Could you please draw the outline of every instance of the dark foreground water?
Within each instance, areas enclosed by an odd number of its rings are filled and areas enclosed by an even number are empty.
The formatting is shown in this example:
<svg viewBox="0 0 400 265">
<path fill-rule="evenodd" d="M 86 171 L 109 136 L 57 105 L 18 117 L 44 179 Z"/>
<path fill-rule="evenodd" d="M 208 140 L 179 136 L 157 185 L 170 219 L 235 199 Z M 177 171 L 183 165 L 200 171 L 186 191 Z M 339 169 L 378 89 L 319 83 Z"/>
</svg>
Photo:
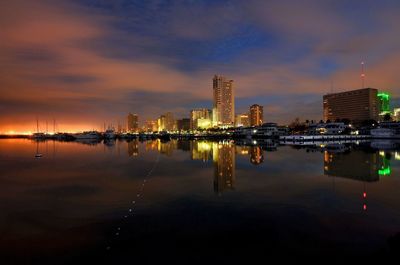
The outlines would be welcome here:
<svg viewBox="0 0 400 265">
<path fill-rule="evenodd" d="M 0 140 L 0 238 L 1 264 L 207 264 L 234 264 L 269 263 L 273 260 L 302 259 L 328 261 L 346 261 L 350 258 L 361 260 L 399 258 L 400 248 L 400 151 L 396 152 L 396 144 L 385 142 L 338 145 L 300 147 L 280 146 L 272 142 L 243 144 L 229 142 L 183 141 L 113 142 L 92 144 L 71 142 L 67 143 L 49 141 L 38 143 L 24 139 Z M 37 152 L 43 154 L 42 158 L 34 158 Z"/>
</svg>

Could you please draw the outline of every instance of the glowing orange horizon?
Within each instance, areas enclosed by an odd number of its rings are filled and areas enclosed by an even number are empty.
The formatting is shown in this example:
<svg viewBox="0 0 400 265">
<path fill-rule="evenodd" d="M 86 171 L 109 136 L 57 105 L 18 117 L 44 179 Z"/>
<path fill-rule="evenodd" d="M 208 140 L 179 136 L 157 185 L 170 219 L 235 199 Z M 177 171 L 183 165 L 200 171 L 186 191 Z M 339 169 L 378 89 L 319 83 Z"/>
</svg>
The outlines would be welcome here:
<svg viewBox="0 0 400 265">
<path fill-rule="evenodd" d="M 76 133 L 95 130 L 96 131 L 102 131 L 105 129 L 99 125 L 95 126 L 88 124 L 66 124 L 58 125 L 56 129 L 54 130 L 53 126 L 49 124 L 47 127 L 47 134 L 51 135 L 55 133 Z M 32 124 L 30 125 L 5 125 L 0 128 L 0 135 L 31 135 L 37 132 L 36 128 L 36 124 Z M 39 128 L 39 132 L 46 133 L 46 127 L 41 124 Z"/>
</svg>

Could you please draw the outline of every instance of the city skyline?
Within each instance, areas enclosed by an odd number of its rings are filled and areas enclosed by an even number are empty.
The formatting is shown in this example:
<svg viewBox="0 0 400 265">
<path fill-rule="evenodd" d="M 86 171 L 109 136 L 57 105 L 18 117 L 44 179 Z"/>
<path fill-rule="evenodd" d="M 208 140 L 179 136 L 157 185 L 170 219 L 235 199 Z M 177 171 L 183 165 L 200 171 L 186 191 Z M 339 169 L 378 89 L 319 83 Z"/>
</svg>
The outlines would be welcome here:
<svg viewBox="0 0 400 265">
<path fill-rule="evenodd" d="M 396 8 L 399 4 L 389 1 L 353 3 L 337 2 L 305 1 L 306 5 L 298 4 L 286 5 L 277 1 L 267 2 L 250 1 L 245 4 L 238 1 L 211 1 L 164 3 L 133 1 L 129 2 L 115 1 L 110 5 L 88 1 L 3 1 L 0 5 L 1 62 L 0 133 L 35 131 L 37 118 L 50 123 L 55 119 L 61 131 L 78 131 L 102 128 L 103 123 L 115 125 L 130 112 L 139 114 L 142 125 L 168 111 L 174 113 L 176 119 L 187 118 L 190 110 L 196 108 L 212 108 L 212 93 L 209 79 L 216 73 L 235 80 L 235 113 L 245 113 L 254 102 L 264 106 L 265 121 L 286 124 L 296 118 L 320 120 L 322 116 L 320 101 L 323 94 L 361 88 L 360 62 L 365 61 L 365 87 L 373 87 L 391 93 L 393 105 L 398 106 L 400 77 L 396 73 L 396 65 L 400 55 Z"/>
</svg>

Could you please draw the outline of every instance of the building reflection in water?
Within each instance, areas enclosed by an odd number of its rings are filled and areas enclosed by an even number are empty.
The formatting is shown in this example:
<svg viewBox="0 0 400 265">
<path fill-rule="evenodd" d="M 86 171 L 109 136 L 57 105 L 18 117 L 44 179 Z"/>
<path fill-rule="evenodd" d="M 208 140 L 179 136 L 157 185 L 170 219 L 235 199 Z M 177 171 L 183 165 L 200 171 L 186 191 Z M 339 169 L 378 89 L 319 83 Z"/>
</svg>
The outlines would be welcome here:
<svg viewBox="0 0 400 265">
<path fill-rule="evenodd" d="M 159 140 L 153 140 L 151 141 L 146 141 L 145 144 L 145 150 L 148 151 L 158 151 Z"/>
<path fill-rule="evenodd" d="M 211 142 L 205 141 L 192 141 L 191 144 L 191 159 L 194 160 L 201 160 L 204 162 L 205 162 L 211 159 L 212 155 L 213 145 Z"/>
<path fill-rule="evenodd" d="M 228 190 L 234 189 L 235 181 L 235 147 L 233 143 L 227 142 L 221 142 L 219 143 L 213 143 L 212 146 L 213 157 L 214 171 L 214 190 L 217 194 L 221 194 L 223 191 Z"/>
<path fill-rule="evenodd" d="M 139 154 L 139 142 L 136 138 L 135 140 L 133 140 L 129 142 L 128 143 L 128 153 L 129 157 L 136 156 L 140 155 Z"/>
<path fill-rule="evenodd" d="M 382 159 L 382 163 L 379 170 L 378 169 L 378 174 L 381 176 L 387 176 L 391 174 L 391 170 L 390 161 L 392 157 L 392 155 L 390 152 L 380 151 L 379 154 Z M 394 154 L 396 155 L 396 153 Z M 396 156 L 394 157 L 396 158 Z"/>
<path fill-rule="evenodd" d="M 172 156 L 174 150 L 177 149 L 177 140 L 165 141 L 158 140 L 157 143 L 158 143 L 158 147 L 157 148 L 160 153 L 168 156 Z"/>
<path fill-rule="evenodd" d="M 339 153 L 324 151 L 324 174 L 329 176 L 336 177 L 350 178 L 351 179 L 361 181 L 363 182 L 362 203 L 362 208 L 365 212 L 367 209 L 367 195 L 366 182 L 372 182 L 379 181 L 380 177 L 387 176 L 391 174 L 390 162 L 391 158 L 391 153 L 382 151 L 378 152 L 369 152 L 361 150 L 351 150 L 353 151 Z"/>
<path fill-rule="evenodd" d="M 324 174 L 330 176 L 347 178 L 362 181 L 373 182 L 379 180 L 379 173 L 383 165 L 384 161 L 383 157 L 376 152 L 371 153 L 357 150 L 353 150 L 353 151 L 341 153 L 337 153 L 326 151 L 324 151 Z"/>
<path fill-rule="evenodd" d="M 264 160 L 264 152 L 261 147 L 257 146 L 251 146 L 250 149 L 250 162 L 255 165 L 257 165 L 261 164 Z"/>
</svg>

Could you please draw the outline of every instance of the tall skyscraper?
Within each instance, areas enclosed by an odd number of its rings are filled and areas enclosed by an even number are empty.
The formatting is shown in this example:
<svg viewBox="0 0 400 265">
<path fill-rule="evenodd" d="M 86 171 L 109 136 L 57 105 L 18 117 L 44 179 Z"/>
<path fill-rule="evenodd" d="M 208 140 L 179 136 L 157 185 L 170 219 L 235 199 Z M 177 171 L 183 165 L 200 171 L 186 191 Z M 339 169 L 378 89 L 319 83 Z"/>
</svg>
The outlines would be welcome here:
<svg viewBox="0 0 400 265">
<path fill-rule="evenodd" d="M 259 126 L 263 124 L 263 106 L 262 106 L 255 104 L 251 106 L 250 107 L 250 125 L 253 126 Z"/>
<path fill-rule="evenodd" d="M 213 78 L 213 124 L 217 126 L 234 126 L 234 117 L 235 119 L 234 110 L 235 106 L 234 101 L 234 97 L 233 80 L 227 80 L 224 76 L 216 75 Z"/>
<path fill-rule="evenodd" d="M 139 128 L 139 119 L 137 114 L 135 114 L 129 113 L 127 117 L 127 128 L 128 132 L 138 132 Z"/>
<path fill-rule="evenodd" d="M 165 115 L 162 115 L 158 118 L 157 123 L 158 127 L 158 131 L 165 131 L 166 129 L 166 119 Z"/>
<path fill-rule="evenodd" d="M 168 131 L 172 131 L 176 130 L 176 122 L 174 118 L 174 116 L 172 112 L 167 112 L 165 115 L 165 129 Z"/>
<path fill-rule="evenodd" d="M 359 122 L 365 120 L 378 120 L 379 113 L 380 111 L 378 95 L 378 90 L 373 88 L 366 88 L 362 89 L 354 90 L 339 93 L 329 94 L 323 96 L 323 117 L 324 121 L 328 120 L 333 121 L 340 119 L 348 119 L 353 122 Z"/>
<path fill-rule="evenodd" d="M 163 115 L 162 114 L 158 120 L 158 131 L 172 131 L 176 130 L 177 126 L 176 125 L 176 121 L 174 118 L 173 113 L 169 112 L 168 112 Z"/>
<path fill-rule="evenodd" d="M 190 115 L 190 126 L 191 130 L 195 130 L 199 128 L 198 120 L 201 119 L 208 120 L 206 119 L 211 120 L 211 114 L 209 109 L 203 108 L 197 108 L 199 109 L 195 109 L 191 110 Z"/>
<path fill-rule="evenodd" d="M 147 120 L 146 123 L 146 131 L 149 132 L 154 132 L 158 130 L 158 124 L 157 120 Z"/>
</svg>

